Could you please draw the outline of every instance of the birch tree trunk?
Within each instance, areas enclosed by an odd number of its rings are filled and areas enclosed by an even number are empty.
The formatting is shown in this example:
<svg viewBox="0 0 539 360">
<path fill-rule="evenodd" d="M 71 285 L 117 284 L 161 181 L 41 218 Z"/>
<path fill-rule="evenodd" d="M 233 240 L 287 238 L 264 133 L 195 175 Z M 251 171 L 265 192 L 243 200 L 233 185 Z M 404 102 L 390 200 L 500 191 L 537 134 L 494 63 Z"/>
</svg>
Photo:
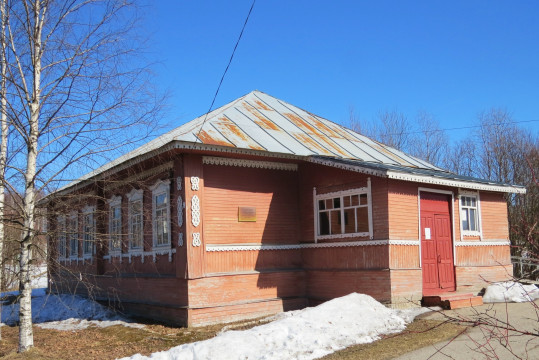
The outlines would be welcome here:
<svg viewBox="0 0 539 360">
<path fill-rule="evenodd" d="M 20 249 L 20 282 L 19 286 L 20 294 L 19 333 L 19 352 L 23 352 L 33 347 L 33 332 L 31 294 L 31 273 L 32 249 L 35 233 L 35 199 L 36 193 L 35 182 L 38 148 L 39 120 L 41 103 L 40 98 L 42 42 L 41 38 L 43 21 L 45 17 L 46 7 L 41 8 L 41 1 L 36 1 L 32 4 L 25 4 L 33 6 L 29 12 L 33 17 L 33 39 L 29 39 L 31 44 L 33 57 L 32 62 L 33 67 L 31 96 L 29 100 L 29 135 L 27 139 L 27 148 L 24 201 L 24 229 Z"/>
<path fill-rule="evenodd" d="M 3 248 L 5 236 L 4 224 L 5 204 L 5 173 L 7 150 L 7 137 L 8 133 L 7 116 L 7 101 L 6 96 L 7 92 L 6 71 L 7 64 L 6 53 L 5 21 L 6 17 L 6 0 L 0 0 L 0 60 L 1 64 L 0 103 L 0 129 L 1 133 L 0 138 L 0 295 L 2 292 L 2 285 L 3 281 L 2 277 L 3 271 Z M 0 301 L 0 322 L 1 324 L 2 304 Z M 0 328 L 0 341 L 1 339 L 1 326 Z"/>
</svg>

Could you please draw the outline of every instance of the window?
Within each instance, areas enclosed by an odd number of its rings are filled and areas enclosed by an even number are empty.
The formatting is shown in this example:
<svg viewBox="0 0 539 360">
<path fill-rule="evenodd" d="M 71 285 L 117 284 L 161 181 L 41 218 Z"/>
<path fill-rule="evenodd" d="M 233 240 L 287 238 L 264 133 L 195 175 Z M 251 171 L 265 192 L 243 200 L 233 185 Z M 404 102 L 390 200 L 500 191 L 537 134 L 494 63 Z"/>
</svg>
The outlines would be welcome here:
<svg viewBox="0 0 539 360">
<path fill-rule="evenodd" d="M 170 246 L 171 243 L 170 238 L 170 205 L 169 196 L 170 191 L 169 187 L 170 181 L 158 181 L 152 188 L 153 222 L 153 244 L 157 247 Z"/>
<path fill-rule="evenodd" d="M 122 229 L 121 212 L 121 196 L 117 196 L 110 199 L 109 202 L 109 252 L 112 253 L 117 252 L 121 252 L 122 237 L 121 236 Z"/>
<path fill-rule="evenodd" d="M 57 221 L 57 225 L 58 253 L 58 257 L 61 259 L 65 259 L 67 255 L 66 232 L 66 221 L 65 216 L 58 216 Z"/>
<path fill-rule="evenodd" d="M 87 256 L 94 254 L 95 236 L 95 229 L 94 208 L 92 207 L 87 207 L 83 212 L 83 255 Z"/>
<path fill-rule="evenodd" d="M 127 196 L 129 201 L 128 208 L 128 235 L 129 247 L 130 251 L 143 250 L 143 190 L 132 190 Z"/>
<path fill-rule="evenodd" d="M 323 239 L 358 236 L 372 236 L 371 216 L 369 209 L 370 202 L 369 197 L 370 192 L 368 188 L 361 188 L 335 193 L 315 195 L 316 205 L 317 235 L 316 239 Z"/>
<path fill-rule="evenodd" d="M 71 213 L 68 219 L 67 224 L 67 235 L 69 243 L 69 253 L 70 257 L 75 258 L 79 257 L 78 256 L 78 222 L 77 213 Z"/>
<path fill-rule="evenodd" d="M 479 196 L 476 192 L 475 194 L 460 194 L 460 204 L 461 228 L 464 235 L 480 235 L 479 206 Z"/>
</svg>

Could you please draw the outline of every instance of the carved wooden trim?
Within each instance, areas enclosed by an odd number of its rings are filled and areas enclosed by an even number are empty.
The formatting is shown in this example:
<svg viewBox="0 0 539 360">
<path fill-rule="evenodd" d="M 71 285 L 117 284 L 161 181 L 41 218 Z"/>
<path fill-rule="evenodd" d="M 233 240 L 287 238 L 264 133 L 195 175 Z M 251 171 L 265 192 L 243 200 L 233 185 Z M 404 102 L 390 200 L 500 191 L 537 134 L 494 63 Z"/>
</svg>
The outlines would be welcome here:
<svg viewBox="0 0 539 360">
<path fill-rule="evenodd" d="M 206 251 L 210 252 L 223 251 L 242 251 L 265 250 L 286 250 L 299 249 L 322 248 L 349 247 L 366 246 L 398 245 L 419 246 L 419 240 L 369 240 L 367 241 L 341 242 L 321 243 L 291 244 L 248 244 L 226 245 L 210 244 L 206 245 Z"/>
<path fill-rule="evenodd" d="M 216 165 L 234 166 L 241 167 L 258 168 L 278 170 L 297 171 L 298 169 L 297 164 L 289 163 L 272 162 L 268 161 L 248 160 L 244 159 L 224 158 L 220 157 L 204 156 L 203 159 L 203 164 Z"/>
</svg>

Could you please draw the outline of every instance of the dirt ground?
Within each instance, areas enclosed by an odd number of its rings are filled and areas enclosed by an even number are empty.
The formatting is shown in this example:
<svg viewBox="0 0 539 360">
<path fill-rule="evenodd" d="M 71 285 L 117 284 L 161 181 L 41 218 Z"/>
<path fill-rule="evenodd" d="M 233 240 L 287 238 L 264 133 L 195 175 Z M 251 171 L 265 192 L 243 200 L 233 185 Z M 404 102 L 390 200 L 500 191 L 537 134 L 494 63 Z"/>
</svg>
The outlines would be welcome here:
<svg viewBox="0 0 539 360">
<path fill-rule="evenodd" d="M 24 354 L 16 353 L 17 345 L 18 327 L 2 326 L 2 340 L 0 344 L 0 357 L 7 360 L 16 359 L 115 359 L 140 353 L 147 355 L 158 351 L 162 351 L 181 344 L 203 340 L 215 336 L 225 325 L 218 325 L 196 328 L 177 328 L 168 326 L 147 324 L 144 329 L 130 328 L 118 325 L 106 328 L 92 327 L 84 330 L 70 331 L 51 330 L 34 327 L 34 340 L 35 348 Z M 418 320 L 413 323 L 402 333 L 390 336 L 371 344 L 354 346 L 328 356 L 323 359 L 389 359 L 401 354 L 444 340 L 462 331 L 463 327 L 451 324 L 444 324 L 440 321 Z M 257 320 L 246 323 L 238 323 L 226 325 L 226 329 L 240 330 L 263 324 L 264 320 Z"/>
</svg>

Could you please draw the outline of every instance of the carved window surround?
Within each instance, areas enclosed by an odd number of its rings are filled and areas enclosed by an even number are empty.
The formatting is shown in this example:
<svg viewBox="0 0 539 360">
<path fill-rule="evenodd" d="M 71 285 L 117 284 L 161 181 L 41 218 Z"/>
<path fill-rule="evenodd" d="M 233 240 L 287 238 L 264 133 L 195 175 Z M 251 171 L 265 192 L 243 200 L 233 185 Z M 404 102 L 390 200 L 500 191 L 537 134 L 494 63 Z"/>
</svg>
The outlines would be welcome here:
<svg viewBox="0 0 539 360">
<path fill-rule="evenodd" d="M 297 164 L 289 163 L 285 163 L 265 161 L 249 160 L 243 159 L 225 158 L 219 157 L 203 156 L 203 164 L 215 165 L 219 165 L 232 166 L 253 168 L 268 169 L 276 170 L 297 171 L 298 169 Z"/>
</svg>

